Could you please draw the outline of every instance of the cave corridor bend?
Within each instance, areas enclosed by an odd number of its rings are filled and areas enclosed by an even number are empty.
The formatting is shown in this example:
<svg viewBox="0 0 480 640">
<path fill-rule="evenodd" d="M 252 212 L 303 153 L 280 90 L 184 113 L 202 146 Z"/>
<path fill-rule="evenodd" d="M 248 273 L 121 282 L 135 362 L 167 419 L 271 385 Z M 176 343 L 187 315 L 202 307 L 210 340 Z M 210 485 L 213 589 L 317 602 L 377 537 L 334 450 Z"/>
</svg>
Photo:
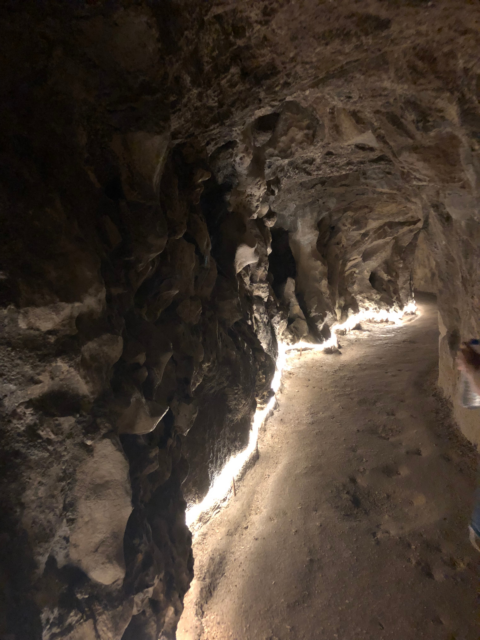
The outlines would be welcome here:
<svg viewBox="0 0 480 640">
<path fill-rule="evenodd" d="M 402 326 L 367 324 L 341 339 L 341 355 L 305 351 L 291 356 L 279 405 L 260 437 L 259 458 L 227 506 L 203 528 L 194 541 L 195 576 L 178 632 L 178 640 L 219 639 L 369 640 L 382 638 L 396 640 L 478 639 L 479 635 L 478 615 L 478 559 L 468 541 L 467 528 L 476 476 L 476 453 L 456 431 L 447 406 L 435 390 L 438 365 L 438 336 L 436 304 L 432 297 L 420 299 L 418 319 L 410 317 Z"/>
</svg>

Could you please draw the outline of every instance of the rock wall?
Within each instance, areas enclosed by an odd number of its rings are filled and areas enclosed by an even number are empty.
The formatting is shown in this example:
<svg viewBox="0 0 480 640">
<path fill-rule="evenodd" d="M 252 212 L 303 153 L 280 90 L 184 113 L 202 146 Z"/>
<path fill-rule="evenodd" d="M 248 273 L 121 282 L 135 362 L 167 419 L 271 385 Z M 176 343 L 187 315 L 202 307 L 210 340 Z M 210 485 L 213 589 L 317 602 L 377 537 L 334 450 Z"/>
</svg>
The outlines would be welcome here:
<svg viewBox="0 0 480 640">
<path fill-rule="evenodd" d="M 452 400 L 455 417 L 463 432 L 474 443 L 480 446 L 480 427 L 478 417 L 475 412 L 461 407 L 459 401 L 459 375 L 456 369 L 455 359 L 458 348 L 463 341 L 468 341 L 480 333 L 480 287 L 477 277 L 480 255 L 478 242 L 480 238 L 480 212 L 476 203 L 472 203 L 470 195 L 463 194 L 460 199 L 467 198 L 468 208 L 459 210 L 452 203 L 451 196 L 433 206 L 428 221 L 428 239 L 438 275 L 438 309 L 440 336 L 439 347 L 440 366 L 439 383 L 447 397 Z"/>
<path fill-rule="evenodd" d="M 1 456 L 7 472 L 3 478 L 2 506 L 9 519 L 2 522 L 5 578 L 8 582 L 5 625 L 18 638 L 173 638 L 184 594 L 192 577 L 191 535 L 185 524 L 185 496 L 193 500 L 204 496 L 214 474 L 231 454 L 245 446 L 255 407 L 269 398 L 277 345 L 272 319 L 283 322 L 267 282 L 269 226 L 229 210 L 221 190 L 198 151 L 191 147 L 167 149 L 164 136 L 145 132 L 112 133 L 110 145 L 97 150 L 110 158 L 111 179 L 102 187 L 88 185 L 88 177 L 79 170 L 76 180 L 84 180 L 84 200 L 74 202 L 59 192 L 13 194 L 9 203 L 18 220 L 8 219 L 9 246 L 3 264 L 4 304 L 2 311 L 2 413 L 5 444 Z M 18 557 L 26 566 L 18 572 Z"/>
<path fill-rule="evenodd" d="M 180 144 L 172 141 L 170 107 L 175 79 L 161 92 L 169 66 L 161 55 L 174 55 L 176 29 L 188 24 L 189 17 L 182 11 L 177 22 L 155 6 L 128 4 L 111 9 L 95 3 L 52 4 L 43 15 L 35 3 L 8 6 L 4 58 L 11 62 L 3 104 L 1 306 L 2 492 L 2 584 L 4 588 L 0 635 L 17 640 L 71 638 L 76 640 L 173 638 L 184 596 L 193 574 L 190 533 L 185 524 L 185 501 L 204 497 L 213 475 L 231 454 L 245 446 L 255 408 L 268 400 L 277 349 L 276 333 L 287 327 L 267 281 L 271 221 L 250 220 L 248 193 L 238 177 L 234 205 L 228 201 L 225 186 L 216 179 L 224 163 L 206 158 L 205 144 L 195 139 Z M 33 22 L 28 38 L 23 28 Z"/>
<path fill-rule="evenodd" d="M 414 290 L 429 293 L 434 295 L 438 295 L 438 280 L 435 261 L 432 254 L 429 244 L 428 236 L 426 231 L 422 230 L 418 236 L 417 244 L 414 259 L 412 278 Z"/>
<path fill-rule="evenodd" d="M 478 185 L 480 113 L 478 106 L 479 8 L 450 1 L 337 3 L 255 0 L 230 3 L 77 0 L 68 3 L 4 2 L 0 45 L 2 69 L 0 183 L 1 218 L 0 289 L 1 509 L 1 570 L 3 595 L 0 634 L 11 640 L 120 640 L 172 638 L 193 572 L 190 535 L 184 517 L 186 502 L 201 499 L 226 459 L 245 445 L 254 411 L 268 401 L 279 340 L 323 340 L 333 324 L 364 306 L 401 307 L 409 300 L 413 286 L 438 291 L 440 328 L 440 385 L 454 399 L 457 380 L 453 360 L 459 341 L 480 334 Z M 457 419 L 473 442 L 480 439 L 472 414 L 457 409 Z"/>
</svg>

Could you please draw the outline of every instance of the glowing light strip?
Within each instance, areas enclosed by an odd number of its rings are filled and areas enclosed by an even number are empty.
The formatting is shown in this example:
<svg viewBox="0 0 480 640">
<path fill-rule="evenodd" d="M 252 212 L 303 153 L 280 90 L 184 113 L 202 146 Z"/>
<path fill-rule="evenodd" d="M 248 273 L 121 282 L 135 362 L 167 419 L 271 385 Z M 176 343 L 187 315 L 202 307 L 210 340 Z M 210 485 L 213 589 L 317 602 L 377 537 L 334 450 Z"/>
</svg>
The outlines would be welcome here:
<svg viewBox="0 0 480 640">
<path fill-rule="evenodd" d="M 186 513 L 186 524 L 194 533 L 202 527 L 202 517 L 219 509 L 229 498 L 232 492 L 232 484 L 241 474 L 256 449 L 260 429 L 269 417 L 275 406 L 277 400 L 276 395 L 281 385 L 282 373 L 285 367 L 287 359 L 287 352 L 294 350 L 305 349 L 321 351 L 338 346 L 337 333 L 341 331 L 351 331 L 355 326 L 363 321 L 386 322 L 393 322 L 396 326 L 400 325 L 405 314 L 417 314 L 416 304 L 412 301 L 402 311 L 388 310 L 364 309 L 348 318 L 344 323 L 333 325 L 331 338 L 320 344 L 300 341 L 290 346 L 285 343 L 279 343 L 275 374 L 271 386 L 274 394 L 264 409 L 257 410 L 254 416 L 247 447 L 241 452 L 231 457 L 220 472 L 215 478 L 205 498 L 199 503 L 189 506 Z"/>
</svg>

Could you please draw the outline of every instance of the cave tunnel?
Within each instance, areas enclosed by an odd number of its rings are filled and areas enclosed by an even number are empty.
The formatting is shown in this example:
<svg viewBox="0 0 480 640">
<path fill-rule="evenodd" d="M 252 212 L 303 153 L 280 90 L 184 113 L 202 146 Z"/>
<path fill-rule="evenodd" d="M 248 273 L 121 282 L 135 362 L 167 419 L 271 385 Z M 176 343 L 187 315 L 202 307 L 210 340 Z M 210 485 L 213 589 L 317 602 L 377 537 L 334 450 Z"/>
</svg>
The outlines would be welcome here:
<svg viewBox="0 0 480 640">
<path fill-rule="evenodd" d="M 0 523 L 0 640 L 475 640 L 479 639 L 477 552 L 468 540 L 480 434 L 480 413 L 463 406 L 456 356 L 461 343 L 480 336 L 480 4 L 455 0 L 208 0 L 6 0 L 1 6 L 0 303 L 1 518 Z"/>
</svg>

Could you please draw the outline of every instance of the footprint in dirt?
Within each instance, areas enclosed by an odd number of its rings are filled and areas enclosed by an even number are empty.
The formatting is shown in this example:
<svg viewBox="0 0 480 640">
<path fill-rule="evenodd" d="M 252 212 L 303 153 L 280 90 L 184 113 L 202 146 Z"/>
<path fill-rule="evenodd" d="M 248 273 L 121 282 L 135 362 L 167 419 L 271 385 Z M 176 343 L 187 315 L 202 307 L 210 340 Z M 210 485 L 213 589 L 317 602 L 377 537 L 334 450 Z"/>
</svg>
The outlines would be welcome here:
<svg viewBox="0 0 480 640">
<path fill-rule="evenodd" d="M 430 579 L 435 580 L 435 576 L 429 563 L 425 559 L 417 558 L 410 558 L 410 561 L 415 568 L 419 569 L 421 574 Z"/>
<path fill-rule="evenodd" d="M 375 398 L 371 398 L 363 397 L 358 400 L 357 403 L 358 406 L 375 406 L 378 402 L 379 401 Z"/>
<path fill-rule="evenodd" d="M 401 429 L 399 426 L 386 424 L 374 424 L 370 430 L 370 434 L 374 435 L 383 440 L 389 441 L 397 436 L 401 433 Z"/>
<path fill-rule="evenodd" d="M 407 449 L 405 453 L 407 454 L 405 455 L 418 456 L 423 456 L 422 450 L 421 449 L 417 447 L 418 448 Z"/>
<path fill-rule="evenodd" d="M 443 581 L 447 578 L 454 577 L 460 573 L 464 572 L 470 565 L 469 559 L 464 559 L 452 556 L 450 552 L 443 549 L 440 541 L 426 538 L 421 535 L 410 537 L 401 536 L 397 537 L 398 544 L 402 548 L 409 563 L 425 577 L 437 581 Z"/>
<path fill-rule="evenodd" d="M 381 467 L 380 466 L 380 471 L 388 478 L 393 478 L 393 477 L 402 475 L 397 465 L 393 464 L 386 464 Z"/>
<path fill-rule="evenodd" d="M 350 476 L 348 483 L 339 483 L 332 491 L 332 495 L 330 501 L 333 507 L 341 513 L 344 517 L 357 519 L 375 513 L 384 512 L 391 499 L 390 494 L 380 491 L 376 491 L 365 486 L 359 485 L 355 476 Z"/>
<path fill-rule="evenodd" d="M 426 499 L 425 495 L 421 493 L 418 493 L 414 495 L 413 496 L 409 501 L 411 506 L 418 507 L 424 506 L 426 503 Z"/>
</svg>

